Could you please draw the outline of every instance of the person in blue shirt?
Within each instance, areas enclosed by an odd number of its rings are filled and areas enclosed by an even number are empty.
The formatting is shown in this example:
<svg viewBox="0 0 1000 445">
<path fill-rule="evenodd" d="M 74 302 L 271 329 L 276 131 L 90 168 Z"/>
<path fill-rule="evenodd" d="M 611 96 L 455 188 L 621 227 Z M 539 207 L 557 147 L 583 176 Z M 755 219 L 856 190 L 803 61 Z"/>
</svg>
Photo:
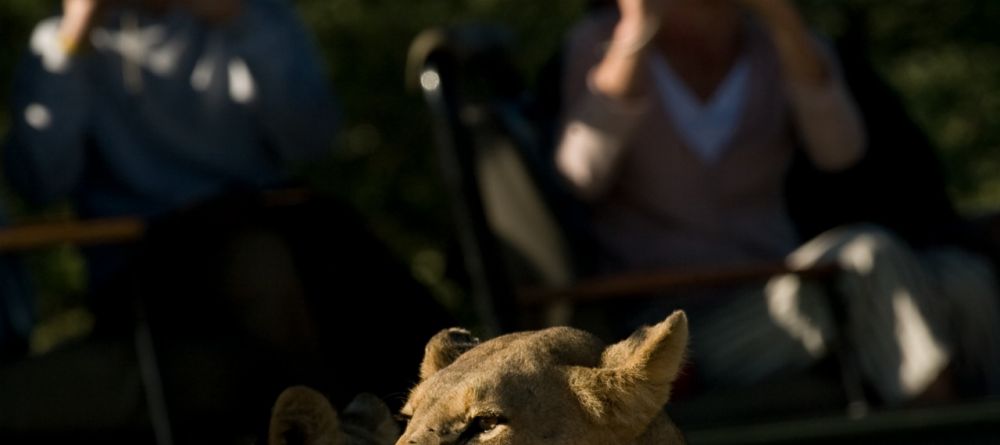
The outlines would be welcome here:
<svg viewBox="0 0 1000 445">
<path fill-rule="evenodd" d="M 181 390 L 168 371 L 168 404 L 180 429 L 200 438 L 200 420 L 209 418 L 212 430 L 253 426 L 246 416 L 265 416 L 281 385 L 309 383 L 328 392 L 336 404 L 363 390 L 385 397 L 405 392 L 415 372 L 397 363 L 418 363 L 425 339 L 454 322 L 353 211 L 337 201 L 314 196 L 303 201 L 292 194 L 267 194 L 282 205 L 264 206 L 258 192 L 289 184 L 295 165 L 328 156 L 339 121 L 338 109 L 316 50 L 288 0 L 63 0 L 62 16 L 43 20 L 33 32 L 27 57 L 15 79 L 12 129 L 1 159 L 10 184 L 30 203 L 41 205 L 67 199 L 82 219 L 134 215 L 150 223 L 146 238 L 135 248 L 86 249 L 96 335 L 130 333 L 133 303 L 140 300 L 167 370 L 199 369 L 200 388 Z M 213 399 L 226 408 L 206 414 L 195 402 Z M 210 361 L 191 359 L 201 351 L 211 351 Z M 388 328 L 405 335 L 373 335 Z M 343 364 L 344 357 L 367 366 Z"/>
<path fill-rule="evenodd" d="M 2 160 L 11 186 L 32 203 L 41 204 L 69 197 L 81 217 L 132 215 L 149 217 L 214 197 L 233 187 L 256 188 L 278 185 L 288 179 L 288 167 L 297 162 L 314 160 L 328 154 L 338 122 L 338 112 L 317 53 L 288 2 L 281 0 L 64 0 L 63 15 L 42 21 L 35 29 L 30 42 L 30 53 L 15 77 L 12 129 Z"/>
<path fill-rule="evenodd" d="M 31 36 L 28 54 L 15 76 L 12 108 L 14 117 L 2 162 L 10 186 L 30 204 L 40 206 L 67 199 L 81 218 L 131 215 L 153 220 L 165 214 L 225 195 L 232 190 L 256 190 L 285 185 L 295 164 L 327 156 L 340 118 L 317 52 L 288 2 L 283 0 L 64 0 L 62 15 L 41 21 Z M 123 266 L 127 256 L 118 248 L 94 248 L 87 251 L 90 288 L 103 287 Z"/>
</svg>

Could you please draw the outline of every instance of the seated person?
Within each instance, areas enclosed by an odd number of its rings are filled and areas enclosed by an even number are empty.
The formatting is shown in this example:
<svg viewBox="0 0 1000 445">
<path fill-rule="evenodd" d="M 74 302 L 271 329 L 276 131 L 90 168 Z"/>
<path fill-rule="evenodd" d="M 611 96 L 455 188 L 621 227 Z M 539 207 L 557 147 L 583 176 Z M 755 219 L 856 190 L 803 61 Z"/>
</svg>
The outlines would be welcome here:
<svg viewBox="0 0 1000 445">
<path fill-rule="evenodd" d="M 293 164 L 318 159 L 330 152 L 339 117 L 320 59 L 288 0 L 63 0 L 63 15 L 40 22 L 31 38 L 30 51 L 15 78 L 14 120 L 2 162 L 12 186 L 31 203 L 42 204 L 66 198 L 82 218 L 134 215 L 150 221 L 149 236 L 137 250 L 104 246 L 85 250 L 99 332 L 129 332 L 133 296 L 141 296 L 151 324 L 165 351 L 178 344 L 190 351 L 215 343 L 220 354 L 244 354 L 244 370 L 225 375 L 225 384 L 244 379 L 256 388 L 228 398 L 202 395 L 202 399 L 226 400 L 237 408 L 257 407 L 261 419 L 283 384 L 306 383 L 347 396 L 366 390 L 384 396 L 405 391 L 414 372 L 389 364 L 410 356 L 418 362 L 424 339 L 449 323 L 447 316 L 355 215 L 334 202 L 312 199 L 299 206 L 248 206 L 223 198 L 233 191 L 254 192 L 288 184 Z M 375 322 L 413 333 L 405 339 L 378 338 L 365 332 Z M 287 373 L 286 378 L 260 383 L 268 370 Z M 192 361 L 166 361 L 165 367 L 183 371 Z M 338 360 L 343 353 L 369 366 L 346 365 Z M 233 424 L 252 425 L 244 419 L 233 419 Z"/>
<path fill-rule="evenodd" d="M 320 158 L 330 151 L 338 116 L 319 59 L 290 6 L 279 0 L 222 0 L 205 2 L 192 0 L 64 0 L 64 15 L 40 22 L 31 37 L 30 54 L 19 68 L 13 89 L 15 117 L 2 162 L 12 187 L 31 203 L 43 204 L 68 197 L 82 218 L 128 215 L 152 217 L 221 195 L 229 189 L 257 189 L 277 186 L 287 182 L 289 163 Z M 98 284 L 119 265 L 97 263 L 91 279 Z"/>
<path fill-rule="evenodd" d="M 811 33 L 790 1 L 780 0 L 618 0 L 618 11 L 604 10 L 588 17 L 570 34 L 563 94 L 564 125 L 556 155 L 557 167 L 579 197 L 587 202 L 602 271 L 608 272 L 676 266 L 733 265 L 782 260 L 797 268 L 833 261 L 843 269 L 836 282 L 846 308 L 846 331 L 864 378 L 886 404 L 899 404 L 919 398 L 940 399 L 954 395 L 957 374 L 975 376 L 977 385 L 1000 390 L 1000 336 L 995 279 L 985 259 L 951 247 L 917 253 L 889 231 L 870 225 L 839 227 L 810 240 L 800 240 L 787 210 L 785 183 L 798 148 L 819 171 L 838 172 L 855 166 L 866 154 L 866 132 L 856 103 L 843 83 L 836 58 Z M 693 331 L 691 348 L 694 364 L 709 385 L 747 384 L 809 367 L 828 353 L 837 331 L 831 305 L 822 288 L 790 276 L 778 276 L 760 288 L 727 290 L 686 300 Z M 676 300 L 619 310 L 617 321 L 623 330 L 660 318 Z"/>
</svg>

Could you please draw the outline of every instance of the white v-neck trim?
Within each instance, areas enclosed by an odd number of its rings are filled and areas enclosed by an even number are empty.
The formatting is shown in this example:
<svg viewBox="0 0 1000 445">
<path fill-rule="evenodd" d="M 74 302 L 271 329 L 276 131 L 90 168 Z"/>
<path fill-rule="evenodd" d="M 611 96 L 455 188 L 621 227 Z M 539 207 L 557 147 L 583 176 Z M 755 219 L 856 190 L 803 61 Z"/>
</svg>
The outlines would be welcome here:
<svg viewBox="0 0 1000 445">
<path fill-rule="evenodd" d="M 703 104 L 684 82 L 673 70 L 665 58 L 658 54 L 653 54 L 650 60 L 650 66 L 662 103 L 674 119 L 675 126 L 681 137 L 700 158 L 707 162 L 715 162 L 723 155 L 731 139 L 741 123 L 746 98 L 750 72 L 749 58 L 745 56 L 739 58 L 708 101 Z"/>
</svg>

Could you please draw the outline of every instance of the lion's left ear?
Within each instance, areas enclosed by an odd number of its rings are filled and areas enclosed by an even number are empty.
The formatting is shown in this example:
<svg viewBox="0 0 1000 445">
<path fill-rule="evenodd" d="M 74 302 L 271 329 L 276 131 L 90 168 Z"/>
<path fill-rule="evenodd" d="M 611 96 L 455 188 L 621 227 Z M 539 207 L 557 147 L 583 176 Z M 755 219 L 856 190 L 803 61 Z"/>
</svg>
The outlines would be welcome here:
<svg viewBox="0 0 1000 445">
<path fill-rule="evenodd" d="M 441 331 L 430 339 L 425 348 L 425 355 L 420 368 L 420 378 L 422 382 L 438 371 L 451 364 L 461 355 L 479 344 L 479 339 L 475 337 L 467 330 L 460 328 L 451 328 Z"/>
<path fill-rule="evenodd" d="M 312 389 L 304 386 L 296 386 L 285 389 L 279 396 L 273 408 L 269 428 L 268 445 L 344 445 L 344 438 L 340 430 L 340 423 L 336 413 L 325 396 Z"/>
</svg>

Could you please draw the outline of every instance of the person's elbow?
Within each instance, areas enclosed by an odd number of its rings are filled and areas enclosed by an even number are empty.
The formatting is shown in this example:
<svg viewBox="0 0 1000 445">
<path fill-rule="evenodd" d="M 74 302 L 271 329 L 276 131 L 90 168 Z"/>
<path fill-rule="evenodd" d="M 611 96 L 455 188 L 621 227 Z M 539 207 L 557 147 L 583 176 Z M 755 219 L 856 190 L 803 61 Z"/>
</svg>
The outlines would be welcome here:
<svg viewBox="0 0 1000 445">
<path fill-rule="evenodd" d="M 594 201 L 601 197 L 604 193 L 605 189 L 597 178 L 597 174 L 589 166 L 581 165 L 575 160 L 561 156 L 557 158 L 557 164 L 558 170 L 565 183 L 567 183 L 574 194 L 578 198 L 584 201 Z"/>
<path fill-rule="evenodd" d="M 808 141 L 813 147 L 811 154 L 812 161 L 819 169 L 829 172 L 837 172 L 846 170 L 858 164 L 866 155 L 868 143 L 866 132 L 861 122 L 858 120 L 835 129 L 826 135 L 813 135 L 818 140 Z"/>
<path fill-rule="evenodd" d="M 577 197 L 585 201 L 594 201 L 606 194 L 608 188 L 610 165 L 613 160 L 608 155 L 613 149 L 607 146 L 607 138 L 600 137 L 595 131 L 584 124 L 577 122 L 571 122 L 567 127 L 557 149 L 555 161 L 558 172 Z"/>
<path fill-rule="evenodd" d="M 837 172 L 846 170 L 858 164 L 865 155 L 867 151 L 866 144 L 860 142 L 842 146 L 836 156 L 831 156 L 818 162 L 821 168 L 826 171 Z"/>
</svg>

